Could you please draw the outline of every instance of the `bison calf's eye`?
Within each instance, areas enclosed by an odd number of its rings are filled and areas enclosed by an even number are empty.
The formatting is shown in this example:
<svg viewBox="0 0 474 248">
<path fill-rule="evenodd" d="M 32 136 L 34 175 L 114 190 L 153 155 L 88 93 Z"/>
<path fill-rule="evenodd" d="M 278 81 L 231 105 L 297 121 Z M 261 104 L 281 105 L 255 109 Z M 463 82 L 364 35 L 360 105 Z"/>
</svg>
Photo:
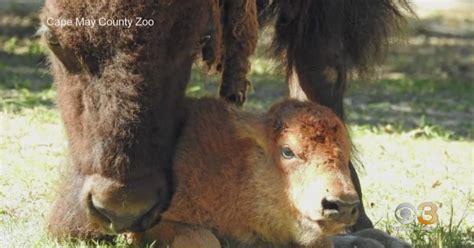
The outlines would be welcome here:
<svg viewBox="0 0 474 248">
<path fill-rule="evenodd" d="M 287 147 L 283 147 L 281 150 L 281 156 L 286 159 L 294 159 L 296 156 L 293 151 L 289 148 Z"/>
</svg>

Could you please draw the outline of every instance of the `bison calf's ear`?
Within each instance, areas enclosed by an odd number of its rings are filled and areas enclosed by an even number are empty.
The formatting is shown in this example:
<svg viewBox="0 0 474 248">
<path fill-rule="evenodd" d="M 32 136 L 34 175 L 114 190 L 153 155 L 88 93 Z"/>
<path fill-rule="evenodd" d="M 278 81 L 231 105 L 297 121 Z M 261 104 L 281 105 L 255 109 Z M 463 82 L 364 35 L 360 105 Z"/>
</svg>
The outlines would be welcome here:
<svg viewBox="0 0 474 248">
<path fill-rule="evenodd" d="M 55 34 L 46 26 L 44 24 L 38 32 L 40 34 L 41 34 L 45 42 L 52 53 L 59 60 L 66 70 L 70 73 L 76 73 L 80 71 L 80 64 L 77 58 L 71 50 L 60 43 L 56 34 Z"/>
</svg>

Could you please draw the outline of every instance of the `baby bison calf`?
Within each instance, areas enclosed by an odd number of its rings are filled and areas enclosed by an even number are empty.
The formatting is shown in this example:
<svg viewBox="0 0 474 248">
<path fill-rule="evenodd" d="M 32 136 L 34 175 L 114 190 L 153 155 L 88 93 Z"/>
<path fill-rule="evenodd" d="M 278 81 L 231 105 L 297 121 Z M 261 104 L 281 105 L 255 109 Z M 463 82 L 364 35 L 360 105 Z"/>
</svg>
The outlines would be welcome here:
<svg viewBox="0 0 474 248">
<path fill-rule="evenodd" d="M 156 240 L 165 247 L 220 247 L 220 239 L 234 246 L 267 247 L 330 247 L 328 236 L 338 233 L 355 222 L 358 215 L 359 198 L 352 183 L 349 168 L 351 145 L 345 126 L 330 109 L 311 102 L 288 100 L 273 106 L 267 114 L 247 113 L 213 98 L 187 101 L 187 120 L 179 140 L 174 160 L 174 171 L 176 183 L 176 190 L 168 210 L 163 213 L 160 224 L 142 234 L 131 234 L 135 242 Z"/>
</svg>

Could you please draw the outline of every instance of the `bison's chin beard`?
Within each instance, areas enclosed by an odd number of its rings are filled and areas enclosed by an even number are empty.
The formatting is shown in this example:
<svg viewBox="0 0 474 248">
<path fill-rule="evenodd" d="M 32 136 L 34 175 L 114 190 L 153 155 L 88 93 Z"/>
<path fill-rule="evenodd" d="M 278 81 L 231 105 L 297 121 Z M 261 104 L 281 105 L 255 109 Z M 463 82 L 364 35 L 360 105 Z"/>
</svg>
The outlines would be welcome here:
<svg viewBox="0 0 474 248">
<path fill-rule="evenodd" d="M 313 220 L 309 218 L 303 217 L 298 220 L 296 237 L 295 237 L 299 244 L 304 245 L 310 245 L 320 241 L 326 239 L 330 236 L 342 233 L 349 227 L 346 223 L 341 223 L 336 221 L 328 220 L 320 219 L 322 220 Z"/>
<path fill-rule="evenodd" d="M 318 226 L 320 227 L 321 233 L 328 236 L 333 235 L 339 234 L 343 232 L 349 227 L 347 224 L 339 223 L 332 221 L 318 221 Z"/>
</svg>

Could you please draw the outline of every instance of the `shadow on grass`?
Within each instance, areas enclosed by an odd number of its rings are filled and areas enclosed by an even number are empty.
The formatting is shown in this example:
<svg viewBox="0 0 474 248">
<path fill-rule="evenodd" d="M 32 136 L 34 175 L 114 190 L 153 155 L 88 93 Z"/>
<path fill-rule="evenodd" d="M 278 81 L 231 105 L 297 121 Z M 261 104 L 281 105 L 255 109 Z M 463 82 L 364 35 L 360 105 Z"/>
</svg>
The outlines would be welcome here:
<svg viewBox="0 0 474 248">
<path fill-rule="evenodd" d="M 52 78 L 48 71 L 46 59 L 45 55 L 39 54 L 34 55 L 28 54 L 17 54 L 0 51 L 0 88 L 5 89 L 19 89 L 24 88 L 33 91 L 40 91 L 46 89 L 51 88 L 52 84 Z"/>
<path fill-rule="evenodd" d="M 0 51 L 0 110 L 8 112 L 19 112 L 23 110 L 39 107 L 54 108 L 54 92 L 52 88 L 52 78 L 48 71 L 45 61 L 44 55 L 38 54 L 17 54 Z"/>
<path fill-rule="evenodd" d="M 439 135 L 449 138 L 473 139 L 472 117 L 474 113 L 472 91 L 472 84 L 466 83 L 442 81 L 401 79 L 398 80 L 384 80 L 373 82 L 354 82 L 345 102 L 347 109 L 349 122 L 359 125 L 381 128 L 386 132 L 411 132 L 415 135 Z"/>
<path fill-rule="evenodd" d="M 29 1 L 7 1 L 0 4 L 0 89 L 27 89 L 31 91 L 36 92 L 51 88 L 52 78 L 48 72 L 45 54 L 45 49 L 39 44 L 39 37 L 34 36 L 39 24 L 38 14 L 44 0 L 31 0 Z"/>
<path fill-rule="evenodd" d="M 463 139 L 472 140 L 473 133 L 472 117 L 474 113 L 472 90 L 472 83 L 458 82 L 408 79 L 386 80 L 372 81 L 351 81 L 345 101 L 348 124 L 361 126 L 382 132 L 409 133 L 416 137 L 420 136 L 435 137 L 439 136 L 450 139 Z M 274 103 L 286 97 L 287 91 L 283 75 L 272 73 L 254 73 L 250 77 L 252 84 L 252 89 L 249 93 L 245 108 L 251 110 L 265 111 Z M 187 92 L 189 96 L 197 97 L 208 96 L 217 96 L 220 81 L 218 77 L 207 75 L 195 69 Z"/>
</svg>

